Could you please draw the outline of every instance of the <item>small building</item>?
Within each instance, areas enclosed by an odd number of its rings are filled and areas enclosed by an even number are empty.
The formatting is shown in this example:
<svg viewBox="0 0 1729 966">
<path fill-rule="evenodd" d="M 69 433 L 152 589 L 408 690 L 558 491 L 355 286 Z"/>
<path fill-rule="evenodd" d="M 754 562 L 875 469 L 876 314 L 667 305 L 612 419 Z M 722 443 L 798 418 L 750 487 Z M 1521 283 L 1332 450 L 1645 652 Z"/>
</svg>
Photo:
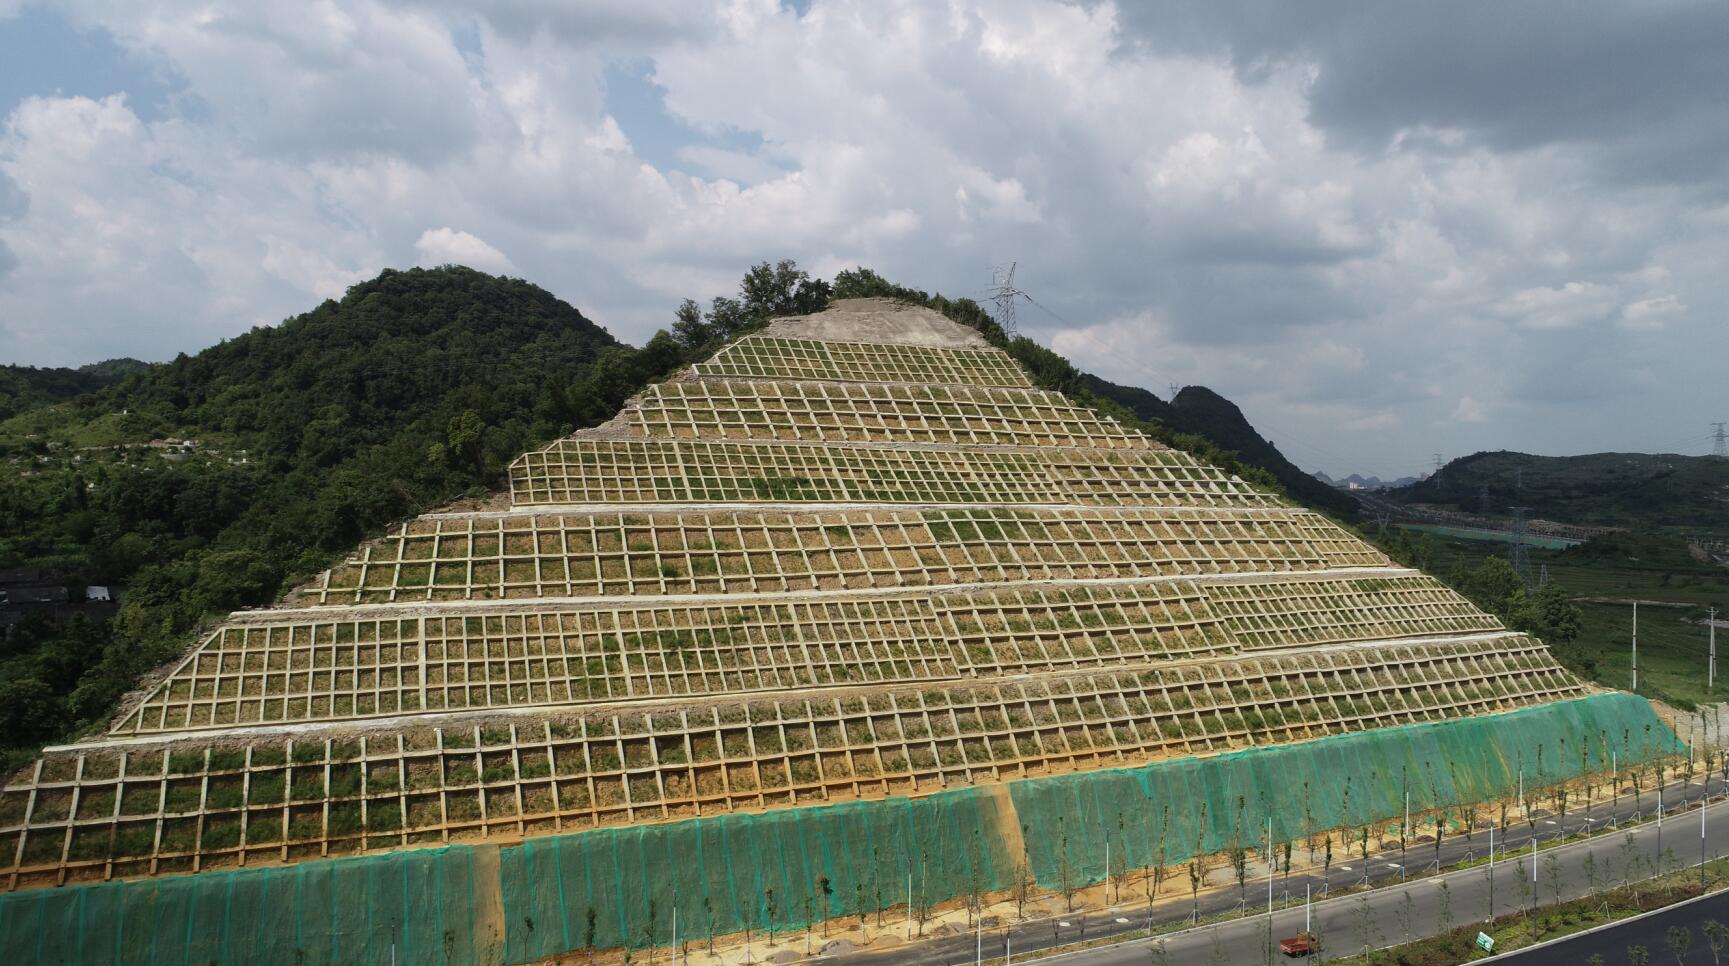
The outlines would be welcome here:
<svg viewBox="0 0 1729 966">
<path fill-rule="evenodd" d="M 92 585 L 85 588 L 85 600 L 92 602 L 112 602 L 114 598 L 109 587 L 97 585 Z"/>
</svg>

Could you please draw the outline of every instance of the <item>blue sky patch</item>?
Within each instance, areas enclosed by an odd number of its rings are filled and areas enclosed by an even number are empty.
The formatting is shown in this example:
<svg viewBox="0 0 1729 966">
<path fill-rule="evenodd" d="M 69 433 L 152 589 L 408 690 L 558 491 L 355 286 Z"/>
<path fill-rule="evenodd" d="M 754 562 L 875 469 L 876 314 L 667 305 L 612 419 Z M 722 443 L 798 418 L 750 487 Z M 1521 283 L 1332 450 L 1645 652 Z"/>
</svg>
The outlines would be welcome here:
<svg viewBox="0 0 1729 966">
<path fill-rule="evenodd" d="M 676 170 L 711 176 L 715 174 L 699 162 L 694 162 L 680 153 L 688 148 L 707 148 L 752 156 L 779 170 L 791 170 L 791 166 L 759 154 L 765 142 L 758 132 L 733 128 L 710 131 L 691 126 L 667 110 L 664 89 L 653 81 L 653 62 L 646 60 L 610 63 L 604 75 L 605 110 L 616 120 L 638 157 L 662 171 Z"/>
<path fill-rule="evenodd" d="M 186 106 L 176 102 L 183 85 L 149 62 L 121 48 L 107 31 L 100 29 L 79 29 L 57 14 L 38 6 L 29 6 L 14 18 L 0 20 L 0 64 L 7 65 L 0 73 L 0 115 L 8 115 L 25 99 L 32 96 L 81 96 L 98 99 L 117 93 L 126 93 L 129 106 L 144 121 L 158 120 Z"/>
</svg>

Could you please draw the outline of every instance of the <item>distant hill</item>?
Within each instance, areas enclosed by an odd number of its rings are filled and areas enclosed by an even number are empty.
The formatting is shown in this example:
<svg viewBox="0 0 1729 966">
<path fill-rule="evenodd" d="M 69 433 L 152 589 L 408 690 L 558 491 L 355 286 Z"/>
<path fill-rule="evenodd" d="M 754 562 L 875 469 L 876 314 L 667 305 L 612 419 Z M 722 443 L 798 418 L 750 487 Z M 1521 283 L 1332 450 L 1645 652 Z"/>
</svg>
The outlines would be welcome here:
<svg viewBox="0 0 1729 966">
<path fill-rule="evenodd" d="M 113 385 L 129 375 L 149 368 L 149 364 L 129 358 L 102 361 L 76 368 L 42 368 L 12 365 L 0 366 L 0 422 L 31 409 L 60 402 Z"/>
<path fill-rule="evenodd" d="M 279 590 L 393 521 L 497 484 L 506 462 L 529 447 L 572 430 L 592 413 L 611 413 L 647 376 L 630 368 L 637 355 L 563 301 L 527 282 L 450 267 L 386 272 L 303 314 L 161 365 L 131 370 L 118 383 L 0 421 L 0 447 L 38 430 L 30 445 L 0 463 L 0 566 L 50 566 L 73 582 L 123 586 L 120 612 L 110 627 L 25 625 L 0 650 L 0 754 L 99 719 L 138 675 L 184 649 L 188 634 L 205 616 L 270 601 Z M 148 445 L 166 437 L 198 441 L 196 448 Z"/>
<path fill-rule="evenodd" d="M 1341 479 L 1334 479 L 1324 472 L 1316 470 L 1314 477 L 1327 485 L 1340 489 L 1376 490 L 1410 485 L 1418 481 L 1418 477 L 1412 476 L 1404 477 L 1391 481 L 1384 481 L 1373 475 L 1365 477 L 1357 473 L 1352 473 Z"/>
<path fill-rule="evenodd" d="M 1291 463 L 1276 447 L 1257 432 L 1234 403 L 1204 386 L 1184 387 L 1170 403 L 1141 388 L 1118 385 L 1091 375 L 1084 377 L 1092 391 L 1133 411 L 1139 418 L 1161 423 L 1177 432 L 1200 435 L 1222 449 L 1233 451 L 1246 463 L 1266 469 L 1295 499 L 1349 520 L 1356 519 L 1359 509 L 1356 500 L 1310 475 Z"/>
<path fill-rule="evenodd" d="M 453 411 L 459 403 L 495 423 L 527 422 L 556 387 L 566 387 L 572 373 L 618 342 L 575 309 L 537 286 L 460 267 L 388 271 L 309 312 L 160 365 L 130 368 L 103 388 L 54 407 L 0 424 L 0 437 L 30 428 L 67 443 L 128 443 L 164 437 L 197 438 L 284 467 L 301 459 L 327 467 L 367 447 L 388 443 L 406 426 Z M 498 449 L 514 457 L 516 441 L 500 439 Z"/>
<path fill-rule="evenodd" d="M 1382 497 L 1396 502 L 1442 504 L 1475 514 L 1486 500 L 1493 514 L 1504 514 L 1509 506 L 1529 506 L 1533 517 L 1586 526 L 1654 528 L 1729 536 L 1729 460 L 1667 454 L 1605 453 L 1566 457 L 1548 457 L 1505 451 L 1479 453 L 1450 462 L 1435 476 L 1405 487 L 1381 492 Z"/>
</svg>

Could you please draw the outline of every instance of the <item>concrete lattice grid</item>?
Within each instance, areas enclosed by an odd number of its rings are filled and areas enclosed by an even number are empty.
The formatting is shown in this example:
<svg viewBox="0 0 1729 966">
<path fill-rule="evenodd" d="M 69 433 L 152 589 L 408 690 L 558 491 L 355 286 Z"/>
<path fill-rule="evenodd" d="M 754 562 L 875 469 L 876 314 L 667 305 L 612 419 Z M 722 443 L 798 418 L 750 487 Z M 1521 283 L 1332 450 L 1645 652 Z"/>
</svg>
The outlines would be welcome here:
<svg viewBox="0 0 1729 966">
<path fill-rule="evenodd" d="M 1335 525 L 1031 383 L 1009 356 L 947 321 L 874 303 L 777 323 L 635 399 L 615 421 L 523 455 L 510 468 L 510 511 L 427 514 L 370 543 L 277 609 L 233 614 L 126 707 L 103 737 L 52 750 L 0 793 L 0 867 L 10 888 L 195 871 L 472 840 L 500 840 L 678 818 L 936 791 L 1515 709 L 1586 693 L 1537 640 L 1512 632 L 1430 578 L 1398 567 Z"/>
</svg>

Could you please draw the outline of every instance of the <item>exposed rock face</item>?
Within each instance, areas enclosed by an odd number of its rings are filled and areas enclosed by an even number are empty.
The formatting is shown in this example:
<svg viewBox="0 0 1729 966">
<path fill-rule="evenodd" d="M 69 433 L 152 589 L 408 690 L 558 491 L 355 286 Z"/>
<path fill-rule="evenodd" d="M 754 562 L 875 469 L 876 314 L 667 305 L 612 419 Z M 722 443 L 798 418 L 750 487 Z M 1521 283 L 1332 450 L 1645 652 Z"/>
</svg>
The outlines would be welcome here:
<svg viewBox="0 0 1729 966">
<path fill-rule="evenodd" d="M 776 319 L 764 333 L 773 337 L 849 343 L 873 343 L 921 346 L 932 348 L 988 348 L 986 341 L 975 331 L 927 308 L 884 298 L 837 299 L 828 310 L 814 315 Z"/>
</svg>

